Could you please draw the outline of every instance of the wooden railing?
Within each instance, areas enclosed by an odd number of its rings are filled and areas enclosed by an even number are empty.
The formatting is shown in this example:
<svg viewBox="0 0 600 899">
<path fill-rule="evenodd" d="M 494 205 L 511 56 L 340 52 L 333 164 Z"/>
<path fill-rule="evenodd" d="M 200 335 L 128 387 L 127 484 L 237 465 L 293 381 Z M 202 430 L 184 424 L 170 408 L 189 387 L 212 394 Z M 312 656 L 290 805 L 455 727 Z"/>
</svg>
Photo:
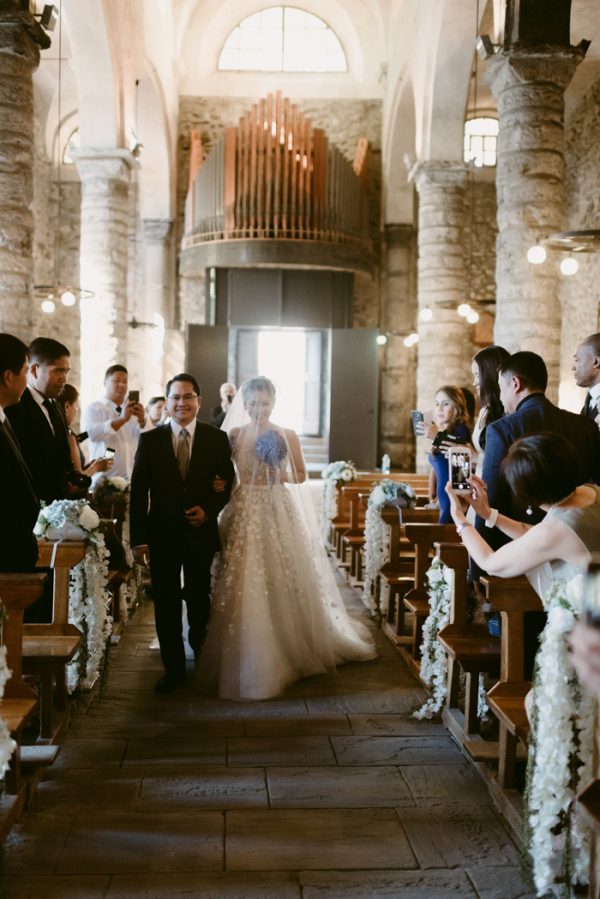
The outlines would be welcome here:
<svg viewBox="0 0 600 899">
<path fill-rule="evenodd" d="M 329 144 L 324 129 L 314 128 L 309 118 L 279 92 L 263 99 L 241 118 L 237 127 L 226 129 L 225 135 L 208 155 L 193 178 L 186 202 L 184 249 L 211 240 L 260 238 L 290 240 L 315 240 L 343 243 L 369 248 L 366 178 L 367 140 L 360 139 L 353 164 L 347 160 L 338 148 Z"/>
</svg>

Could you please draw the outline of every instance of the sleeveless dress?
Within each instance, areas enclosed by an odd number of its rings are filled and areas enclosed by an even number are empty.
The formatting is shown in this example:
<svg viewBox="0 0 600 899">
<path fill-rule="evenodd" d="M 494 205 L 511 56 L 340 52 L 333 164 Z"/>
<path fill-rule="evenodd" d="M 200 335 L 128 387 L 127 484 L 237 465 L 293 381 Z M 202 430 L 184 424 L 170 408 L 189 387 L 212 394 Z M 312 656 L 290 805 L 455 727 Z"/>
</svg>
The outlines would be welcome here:
<svg viewBox="0 0 600 899">
<path fill-rule="evenodd" d="M 200 655 L 197 671 L 199 689 L 233 700 L 258 700 L 278 696 L 292 683 L 307 676 L 322 673 L 345 661 L 372 659 L 377 655 L 368 628 L 348 616 L 322 545 L 316 520 L 313 533 L 294 499 L 294 491 L 302 490 L 302 485 L 271 484 L 266 470 L 261 474 L 254 452 L 234 450 L 233 458 L 240 480 L 219 520 L 223 549 L 215 562 L 212 607 L 206 641 Z"/>
<path fill-rule="evenodd" d="M 546 517 L 560 518 L 581 540 L 593 557 L 597 557 L 600 552 L 600 487 L 593 485 L 587 485 L 594 487 L 596 494 L 596 500 L 586 508 L 563 508 L 559 506 L 550 509 Z M 545 600 L 553 584 L 557 582 L 568 583 L 578 576 L 583 577 L 586 573 L 586 569 L 581 569 L 570 563 L 559 560 L 554 560 L 542 564 L 526 573 L 528 580 L 541 599 Z"/>
</svg>

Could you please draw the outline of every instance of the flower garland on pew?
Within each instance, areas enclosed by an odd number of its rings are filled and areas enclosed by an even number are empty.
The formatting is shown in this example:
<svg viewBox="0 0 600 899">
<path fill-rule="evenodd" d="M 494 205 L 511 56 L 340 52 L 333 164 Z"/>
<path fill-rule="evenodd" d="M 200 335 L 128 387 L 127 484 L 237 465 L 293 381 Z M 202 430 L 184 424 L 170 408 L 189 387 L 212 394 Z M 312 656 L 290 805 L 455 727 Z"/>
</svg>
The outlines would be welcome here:
<svg viewBox="0 0 600 899">
<path fill-rule="evenodd" d="M 337 515 L 337 486 L 339 481 L 348 484 L 356 478 L 357 472 L 354 462 L 341 460 L 328 464 L 322 472 L 324 483 L 321 499 L 321 522 L 323 542 L 328 546 L 331 522 Z"/>
<path fill-rule="evenodd" d="M 116 476 L 102 478 L 93 494 L 94 502 L 102 506 L 108 506 L 116 501 L 123 502 L 124 510 L 124 516 L 122 526 L 122 537 L 121 541 L 125 554 L 125 559 L 128 566 L 133 569 L 132 575 L 126 585 L 125 592 L 122 598 L 126 608 L 120 610 L 123 615 L 130 615 L 140 603 L 143 589 L 140 565 L 135 565 L 129 539 L 130 509 L 129 505 L 130 481 L 123 477 Z"/>
<path fill-rule="evenodd" d="M 582 691 L 570 660 L 567 638 L 583 607 L 583 578 L 579 575 L 569 583 L 554 583 L 544 602 L 548 617 L 536 659 L 533 688 L 533 704 L 528 756 L 526 803 L 526 844 L 531 858 L 535 885 L 538 895 L 551 895 L 570 899 L 574 883 L 588 884 L 591 838 L 590 830 L 576 813 L 576 795 L 581 788 L 591 780 L 594 738 L 594 701 Z"/>
<path fill-rule="evenodd" d="M 0 716 L 0 778 L 3 777 L 8 769 L 10 760 L 17 746 L 16 742 L 12 739 L 7 725 L 4 719 Z M 0 644 L 0 701 L 4 694 L 5 686 L 10 677 L 11 672 L 8 668 L 6 658 L 6 647 Z M 3 605 L 0 602 L 0 639 L 2 635 L 2 622 L 6 613 Z"/>
<path fill-rule="evenodd" d="M 103 536 L 99 529 L 100 518 L 85 499 L 74 500 L 58 500 L 48 505 L 43 504 L 34 530 L 35 536 L 51 539 L 76 540 L 87 539 L 88 543 L 84 559 L 71 570 L 69 590 L 69 622 L 79 628 L 83 634 L 82 644 L 67 669 L 67 688 L 71 694 L 76 688 L 91 689 L 101 672 L 105 659 L 113 620 L 108 613 L 110 596 L 107 590 L 108 574 L 108 555 Z"/>
<path fill-rule="evenodd" d="M 398 508 L 412 508 L 416 505 L 417 499 L 415 491 L 409 484 L 383 479 L 374 485 L 370 491 L 365 519 L 365 553 L 364 580 L 362 596 L 363 602 L 373 615 L 385 612 L 381 607 L 380 599 L 376 594 L 377 579 L 381 568 L 386 560 L 389 548 L 390 528 L 382 519 L 381 508 L 386 505 Z"/>
<path fill-rule="evenodd" d="M 447 694 L 447 659 L 445 651 L 437 639 L 438 633 L 449 622 L 451 599 L 452 575 L 450 570 L 435 556 L 427 573 L 430 612 L 424 623 L 422 632 L 420 678 L 433 693 L 420 708 L 412 715 L 419 720 L 432 718 L 442 710 Z M 478 685 L 478 715 L 480 719 L 486 718 L 489 711 L 487 703 L 482 673 L 480 674 Z"/>
</svg>

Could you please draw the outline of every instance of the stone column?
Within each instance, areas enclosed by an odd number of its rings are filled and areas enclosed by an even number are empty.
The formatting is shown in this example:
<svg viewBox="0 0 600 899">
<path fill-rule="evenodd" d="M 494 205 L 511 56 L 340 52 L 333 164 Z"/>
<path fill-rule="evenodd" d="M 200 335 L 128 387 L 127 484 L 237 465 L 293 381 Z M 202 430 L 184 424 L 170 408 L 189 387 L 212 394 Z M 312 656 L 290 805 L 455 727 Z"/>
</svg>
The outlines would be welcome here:
<svg viewBox="0 0 600 899">
<path fill-rule="evenodd" d="M 51 45 L 49 38 L 29 13 L 20 11 L 20 4 L 14 0 L 0 0 L 0 311 L 0 330 L 18 335 L 28 343 L 31 339 L 33 263 L 32 251 L 33 221 L 31 206 L 33 198 L 33 94 L 32 75 L 39 63 L 40 46 L 43 50 Z"/>
<path fill-rule="evenodd" d="M 174 318 L 170 302 L 172 282 L 170 267 L 172 220 L 144 219 L 141 224 L 144 239 L 143 254 L 143 294 L 134 298 L 134 320 L 130 325 L 128 333 L 128 365 L 131 383 L 140 389 L 144 401 L 155 395 L 164 393 L 165 373 L 163 366 L 165 327 Z"/>
<path fill-rule="evenodd" d="M 499 126 L 497 173 L 498 228 L 496 273 L 497 301 L 494 340 L 511 351 L 528 350 L 536 352 L 546 360 L 550 376 L 549 393 L 555 399 L 557 394 L 560 348 L 560 307 L 558 297 L 558 261 L 550 256 L 542 265 L 531 265 L 526 258 L 527 250 L 550 233 L 561 230 L 563 209 L 564 155 L 564 92 L 583 54 L 578 48 L 554 47 L 525 48 L 504 50 L 489 61 L 488 79 L 498 104 Z"/>
<path fill-rule="evenodd" d="M 382 349 L 380 405 L 380 442 L 381 454 L 389 453 L 394 467 L 407 471 L 413 470 L 415 462 L 414 445 L 410 415 L 411 409 L 415 408 L 416 386 L 416 349 L 404 347 L 402 336 L 411 330 L 416 320 L 416 289 L 414 273 L 415 251 L 415 229 L 410 224 L 388 224 L 385 228 L 385 261 L 382 276 L 383 307 L 381 329 L 388 334 L 388 342 Z"/>
<path fill-rule="evenodd" d="M 81 301 L 81 391 L 84 404 L 96 398 L 101 391 L 103 374 L 108 366 L 115 363 L 127 364 L 127 277 L 129 220 L 128 195 L 130 172 L 133 161 L 129 150 L 94 150 L 85 149 L 78 154 L 77 165 L 82 185 L 81 214 L 81 287 L 94 292 L 94 297 Z"/>
<path fill-rule="evenodd" d="M 458 305 L 469 300 L 465 261 L 465 190 L 467 175 L 466 167 L 461 163 L 432 161 L 418 164 L 411 173 L 419 194 L 418 233 L 418 280 L 417 293 L 419 315 L 424 308 L 432 310 L 432 318 L 428 321 L 418 320 L 417 331 L 419 335 L 416 404 L 417 408 L 427 413 L 432 409 L 436 388 L 444 384 L 465 385 L 471 383 L 470 366 L 472 351 L 471 326 L 455 312 Z M 426 448 L 423 441 L 417 441 L 417 470 L 426 470 Z"/>
</svg>

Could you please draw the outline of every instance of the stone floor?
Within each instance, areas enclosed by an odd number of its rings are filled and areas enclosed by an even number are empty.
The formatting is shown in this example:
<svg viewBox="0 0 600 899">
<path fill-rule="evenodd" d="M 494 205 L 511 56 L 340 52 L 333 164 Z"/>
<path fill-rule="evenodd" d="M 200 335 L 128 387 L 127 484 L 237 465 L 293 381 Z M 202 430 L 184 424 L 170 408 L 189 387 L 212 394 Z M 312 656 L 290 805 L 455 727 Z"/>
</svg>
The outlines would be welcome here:
<svg viewBox="0 0 600 899">
<path fill-rule="evenodd" d="M 279 700 L 239 704 L 198 696 L 190 687 L 164 697 L 151 691 L 161 669 L 157 651 L 148 647 L 154 635 L 151 604 L 130 623 L 112 655 L 107 686 L 75 718 L 56 763 L 39 786 L 33 802 L 3 847 L 0 893 L 5 899 L 174 899 L 362 899 L 366 897 L 519 899 L 532 896 L 519 873 L 518 851 L 491 802 L 484 783 L 439 723 L 415 722 L 409 714 L 425 694 L 388 642 L 378 634 L 380 658 L 370 663 L 343 665 L 335 675 L 310 678 L 294 686 Z M 348 589 L 345 593 L 359 615 L 364 612 Z"/>
</svg>

